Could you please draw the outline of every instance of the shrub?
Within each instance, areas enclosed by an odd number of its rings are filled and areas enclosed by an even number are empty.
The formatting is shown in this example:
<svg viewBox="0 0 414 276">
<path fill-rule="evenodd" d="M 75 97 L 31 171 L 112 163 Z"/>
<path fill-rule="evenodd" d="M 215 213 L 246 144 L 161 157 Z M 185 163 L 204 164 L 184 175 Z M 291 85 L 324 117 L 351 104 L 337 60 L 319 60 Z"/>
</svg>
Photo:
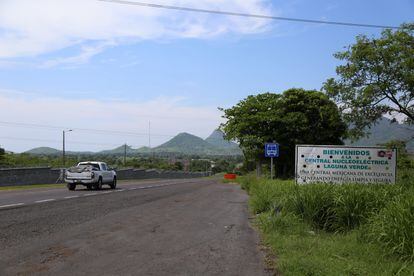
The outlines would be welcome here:
<svg viewBox="0 0 414 276">
<path fill-rule="evenodd" d="M 291 181 L 255 179 L 254 175 L 244 179 L 242 185 L 251 193 L 249 204 L 251 209 L 254 213 L 259 214 L 258 219 L 259 224 L 265 233 L 274 231 L 283 232 L 296 227 L 294 222 L 304 221 L 311 227 L 331 232 L 347 232 L 362 226 L 358 231 L 365 240 L 375 241 L 389 248 L 391 252 L 413 261 L 414 257 L 414 186 L 412 173 L 407 172 L 400 177 L 399 183 L 394 185 L 332 184 L 321 184 L 296 185 Z"/>
<path fill-rule="evenodd" d="M 351 230 L 366 222 L 369 218 L 380 211 L 385 206 L 389 199 L 394 197 L 398 192 L 398 187 L 389 185 L 372 185 L 350 184 L 343 184 L 345 185 L 340 185 L 335 188 L 334 200 L 335 202 L 334 206 L 335 220 L 332 230 L 339 231 L 346 231 Z"/>
<path fill-rule="evenodd" d="M 371 219 L 368 228 L 368 233 L 366 236 L 370 239 L 386 245 L 391 251 L 391 253 L 399 255 L 405 259 L 414 260 L 414 189 L 412 189 L 403 194 L 395 197 L 387 206 Z"/>
<path fill-rule="evenodd" d="M 414 188 L 414 169 L 403 169 L 398 172 L 398 183 L 401 187 L 405 189 L 409 189 Z M 414 161 L 412 161 L 413 162 L 414 164 Z"/>
<path fill-rule="evenodd" d="M 253 182 L 254 184 L 250 186 L 251 195 L 249 203 L 252 211 L 256 213 L 260 213 L 271 210 L 278 212 L 282 210 L 286 203 L 288 199 L 285 195 L 291 194 L 294 187 L 292 183 L 288 181 L 268 181 Z"/>
<path fill-rule="evenodd" d="M 270 211 L 259 214 L 257 217 L 257 223 L 258 225 L 264 233 L 271 233 L 275 231 L 284 234 L 301 234 L 310 231 L 309 227 L 305 224 L 303 222 L 300 218 L 292 213 L 288 212 L 283 212 L 279 214 L 275 215 L 273 211 Z"/>
<path fill-rule="evenodd" d="M 334 186 L 325 184 L 313 184 L 309 185 L 295 186 L 294 194 L 290 196 L 286 208 L 296 214 L 302 217 L 307 222 L 313 226 L 320 229 L 330 230 L 331 229 L 335 219 L 334 206 L 335 203 L 334 198 Z"/>
<path fill-rule="evenodd" d="M 385 206 L 389 199 L 399 193 L 399 186 L 393 185 L 372 185 L 350 184 L 337 185 L 335 184 L 323 184 L 312 184 L 296 186 L 294 194 L 289 196 L 290 200 L 287 206 L 287 210 L 301 216 L 307 222 L 316 228 L 328 231 L 346 231 L 351 230 L 366 222 L 368 218 L 377 213 Z"/>
<path fill-rule="evenodd" d="M 240 183 L 242 189 L 246 190 L 246 191 L 248 194 L 250 190 L 250 186 L 253 185 L 258 182 L 258 178 L 251 174 L 249 174 L 242 177 L 237 178 L 237 180 L 236 181 Z"/>
</svg>

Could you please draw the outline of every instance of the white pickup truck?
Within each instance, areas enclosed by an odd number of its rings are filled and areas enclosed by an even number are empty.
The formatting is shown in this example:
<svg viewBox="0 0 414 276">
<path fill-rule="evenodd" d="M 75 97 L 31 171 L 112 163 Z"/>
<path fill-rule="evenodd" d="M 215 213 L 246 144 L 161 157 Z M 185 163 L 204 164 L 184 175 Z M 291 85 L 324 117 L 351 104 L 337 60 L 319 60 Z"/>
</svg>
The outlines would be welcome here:
<svg viewBox="0 0 414 276">
<path fill-rule="evenodd" d="M 108 184 L 112 190 L 116 188 L 117 178 L 116 172 L 108 167 L 106 163 L 102 162 L 90 161 L 85 162 L 81 162 L 76 166 L 69 168 L 65 173 L 65 181 L 69 190 L 75 190 L 77 185 L 84 185 L 89 189 L 93 189 L 100 190 L 103 184 Z"/>
</svg>

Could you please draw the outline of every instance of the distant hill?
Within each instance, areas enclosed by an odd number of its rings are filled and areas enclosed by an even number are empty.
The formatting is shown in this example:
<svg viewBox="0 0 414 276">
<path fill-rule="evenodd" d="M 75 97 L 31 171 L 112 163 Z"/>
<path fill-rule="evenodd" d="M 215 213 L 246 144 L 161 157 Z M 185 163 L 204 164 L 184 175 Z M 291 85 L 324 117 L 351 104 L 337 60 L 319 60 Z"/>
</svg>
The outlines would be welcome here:
<svg viewBox="0 0 414 276">
<path fill-rule="evenodd" d="M 223 138 L 224 134 L 219 130 L 215 130 L 211 135 L 204 140 L 201 138 L 188 133 L 181 133 L 165 143 L 155 148 L 143 147 L 137 149 L 127 146 L 127 155 L 156 153 L 160 154 L 164 153 L 185 154 L 210 155 L 241 155 L 242 152 L 236 143 L 227 141 Z M 403 140 L 408 141 L 407 148 L 409 152 L 414 153 L 414 139 L 409 139 L 414 136 L 414 126 L 403 125 L 398 123 L 394 123 L 389 119 L 383 117 L 377 124 L 372 126 L 369 130 L 372 134 L 367 138 L 363 138 L 353 143 L 350 141 L 345 141 L 345 144 L 359 146 L 373 146 L 385 143 L 391 140 Z M 67 152 L 67 154 L 78 155 L 91 155 L 95 154 L 116 155 L 124 155 L 124 144 L 114 149 L 101 151 L 96 153 L 90 152 Z M 30 150 L 24 153 L 43 155 L 60 155 L 61 151 L 53 148 L 45 147 L 38 147 Z"/>
<path fill-rule="evenodd" d="M 97 154 L 112 155 L 124 155 L 125 149 L 125 145 L 122 145 L 118 147 L 110 150 L 105 150 L 98 152 L 97 153 Z M 133 149 L 131 146 L 127 145 L 126 146 L 126 151 L 128 155 L 131 154 L 137 153 L 137 149 Z"/>
<path fill-rule="evenodd" d="M 47 147 L 37 147 L 23 153 L 38 155 L 58 155 L 62 153 L 62 151 L 53 148 Z"/>
<path fill-rule="evenodd" d="M 61 155 L 62 153 L 62 151 L 54 148 L 46 147 L 37 147 L 39 148 L 34 148 L 30 150 L 24 152 L 24 153 L 36 155 Z M 87 155 L 96 154 L 96 153 L 88 151 L 89 152 L 83 151 L 85 152 L 66 151 L 66 154 L 71 155 Z"/>
<path fill-rule="evenodd" d="M 145 147 L 141 147 L 137 149 L 137 152 L 140 153 L 151 153 L 153 151 L 152 148 L 144 146 Z"/>
<path fill-rule="evenodd" d="M 345 141 L 345 144 L 349 145 L 362 146 L 374 146 L 385 143 L 391 140 L 400 140 L 409 141 L 407 144 L 407 151 L 414 153 L 414 135 L 414 126 L 400 124 L 397 122 L 393 122 L 389 119 L 384 117 L 371 127 L 371 129 L 366 129 L 371 133 L 369 137 L 363 138 L 353 143 L 350 141 Z"/>
<path fill-rule="evenodd" d="M 217 154 L 218 149 L 201 138 L 191 134 L 187 133 L 181 133 L 165 143 L 153 149 L 155 152 L 172 153 L 195 154 Z"/>
<path fill-rule="evenodd" d="M 237 144 L 230 142 L 224 140 L 222 131 L 215 130 L 206 140 L 188 133 L 180 133 L 165 143 L 155 148 L 143 147 L 135 149 L 128 145 L 126 147 L 127 155 L 145 154 L 156 153 L 161 154 L 166 153 L 195 155 L 241 155 L 242 153 Z M 89 155 L 115 155 L 120 156 L 124 154 L 125 149 L 125 145 L 122 145 L 113 149 L 96 152 L 67 152 L 68 155 L 80 155 L 84 154 Z M 28 151 L 25 153 L 40 155 L 60 155 L 62 151 L 51 148 L 42 147 L 40 148 L 36 148 Z"/>
<path fill-rule="evenodd" d="M 238 144 L 234 143 L 235 142 L 228 141 L 224 139 L 224 133 L 218 129 L 214 131 L 213 132 L 210 136 L 205 139 L 205 141 L 214 146 L 218 148 L 227 149 L 239 149 L 239 148 Z"/>
</svg>

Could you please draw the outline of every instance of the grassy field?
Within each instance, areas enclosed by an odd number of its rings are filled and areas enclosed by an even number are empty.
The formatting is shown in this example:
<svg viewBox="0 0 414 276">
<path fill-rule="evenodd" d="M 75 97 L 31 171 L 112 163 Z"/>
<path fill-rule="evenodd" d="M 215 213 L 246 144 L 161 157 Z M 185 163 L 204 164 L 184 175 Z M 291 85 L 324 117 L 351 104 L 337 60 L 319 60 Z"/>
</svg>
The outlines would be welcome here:
<svg viewBox="0 0 414 276">
<path fill-rule="evenodd" d="M 353 184 L 341 185 L 317 184 L 298 186 L 291 181 L 257 179 L 252 176 L 243 177 L 238 180 L 241 185 L 250 195 L 249 205 L 252 212 L 256 214 L 256 222 L 263 235 L 264 243 L 269 246 L 274 256 L 276 271 L 284 275 L 414 275 L 414 180 L 411 174 L 395 185 L 363 185 Z"/>
</svg>

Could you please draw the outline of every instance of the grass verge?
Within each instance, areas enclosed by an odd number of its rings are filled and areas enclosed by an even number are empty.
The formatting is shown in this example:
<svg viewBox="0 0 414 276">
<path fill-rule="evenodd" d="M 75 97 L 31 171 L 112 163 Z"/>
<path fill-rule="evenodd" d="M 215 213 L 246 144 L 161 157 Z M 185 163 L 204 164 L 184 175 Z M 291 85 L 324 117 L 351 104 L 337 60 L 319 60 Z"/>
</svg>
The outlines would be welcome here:
<svg viewBox="0 0 414 276">
<path fill-rule="evenodd" d="M 54 188 L 65 187 L 65 184 L 31 184 L 33 185 L 28 185 L 10 186 L 6 186 L 0 187 L 0 191 L 5 191 L 18 190 L 22 190 L 40 188 Z"/>
<path fill-rule="evenodd" d="M 317 184 L 298 186 L 291 181 L 271 181 L 248 176 L 238 180 L 242 187 L 250 194 L 249 207 L 256 215 L 256 224 L 263 234 L 264 244 L 270 247 L 276 257 L 276 269 L 283 275 L 414 275 L 413 251 L 414 237 L 414 191 L 412 178 L 395 185 L 363 185 L 353 184 L 339 185 Z"/>
</svg>

